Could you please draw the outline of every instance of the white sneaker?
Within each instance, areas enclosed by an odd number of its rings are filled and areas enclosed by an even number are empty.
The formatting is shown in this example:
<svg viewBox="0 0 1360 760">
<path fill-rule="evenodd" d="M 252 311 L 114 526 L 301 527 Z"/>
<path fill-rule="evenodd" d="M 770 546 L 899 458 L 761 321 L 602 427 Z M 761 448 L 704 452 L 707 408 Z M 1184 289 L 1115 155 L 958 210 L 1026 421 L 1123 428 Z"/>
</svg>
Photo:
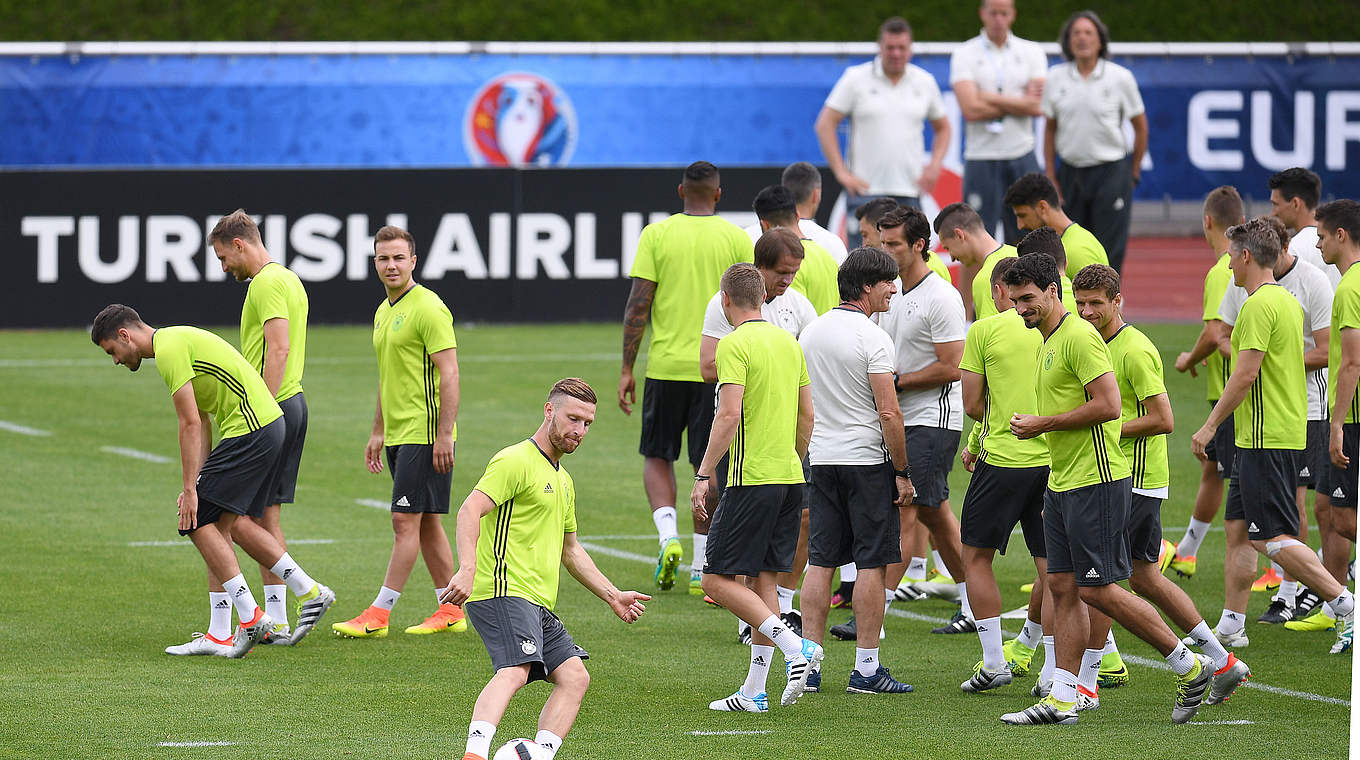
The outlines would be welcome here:
<svg viewBox="0 0 1360 760">
<path fill-rule="evenodd" d="M 739 690 L 732 695 L 726 698 L 713 701 L 709 703 L 709 709 L 716 711 L 765 713 L 770 711 L 766 692 L 761 692 L 753 698 L 746 696 Z"/>
<path fill-rule="evenodd" d="M 953 582 L 928 581 L 914 584 L 916 590 L 931 597 L 954 602 L 958 602 L 960 598 L 957 584 Z"/>
<path fill-rule="evenodd" d="M 233 636 L 233 642 L 229 652 L 226 656 L 230 658 L 242 658 L 273 629 L 274 623 L 268 615 L 261 612 L 254 625 L 239 624 Z"/>
<path fill-rule="evenodd" d="M 201 632 L 195 632 L 190 641 L 183 644 L 167 647 L 164 652 L 171 655 L 185 656 L 200 655 L 229 656 L 233 646 L 215 641 Z"/>
<path fill-rule="evenodd" d="M 286 624 L 281 624 L 274 627 L 260 642 L 261 645 L 268 645 L 289 646 L 292 644 L 290 627 Z"/>
<path fill-rule="evenodd" d="M 786 661 L 787 684 L 781 698 L 781 706 L 790 706 L 794 704 L 805 691 L 808 678 L 812 672 L 820 670 L 820 665 L 825 655 L 825 651 L 822 646 L 808 639 L 803 639 L 803 644 L 801 652 L 793 658 Z"/>
<path fill-rule="evenodd" d="M 1228 634 L 1223 634 L 1214 629 L 1215 638 L 1219 641 L 1222 646 L 1228 649 L 1246 648 L 1249 644 L 1249 639 L 1244 630 Z M 1197 642 L 1190 636 L 1186 636 L 1180 641 L 1188 647 L 1193 648 L 1198 648 Z"/>
</svg>

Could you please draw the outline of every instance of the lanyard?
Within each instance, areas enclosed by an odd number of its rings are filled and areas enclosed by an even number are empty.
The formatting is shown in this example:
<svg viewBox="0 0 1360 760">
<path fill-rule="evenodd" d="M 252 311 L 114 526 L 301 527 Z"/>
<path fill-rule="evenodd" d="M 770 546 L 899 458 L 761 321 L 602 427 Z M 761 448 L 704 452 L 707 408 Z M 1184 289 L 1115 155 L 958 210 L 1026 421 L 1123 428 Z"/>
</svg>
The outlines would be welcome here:
<svg viewBox="0 0 1360 760">
<path fill-rule="evenodd" d="M 1004 58 L 1004 56 L 998 56 L 994 50 L 991 41 L 984 32 L 981 36 L 985 53 L 996 77 L 996 92 L 1004 94 L 1007 83 L 1007 79 Z"/>
</svg>

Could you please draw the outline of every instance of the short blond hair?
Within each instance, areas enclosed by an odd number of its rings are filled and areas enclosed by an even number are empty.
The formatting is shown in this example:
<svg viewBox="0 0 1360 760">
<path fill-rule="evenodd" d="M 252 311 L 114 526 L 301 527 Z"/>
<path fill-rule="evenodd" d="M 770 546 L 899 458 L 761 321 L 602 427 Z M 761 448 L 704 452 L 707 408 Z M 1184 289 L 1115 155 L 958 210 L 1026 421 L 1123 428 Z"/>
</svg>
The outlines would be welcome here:
<svg viewBox="0 0 1360 760">
<path fill-rule="evenodd" d="M 376 255 L 376 248 L 379 243 L 399 239 L 407 242 L 411 255 L 415 256 L 415 247 L 413 235 L 403 228 L 391 225 L 387 225 L 380 228 L 375 235 L 374 240 L 374 250 Z"/>
<path fill-rule="evenodd" d="M 262 241 L 258 227 L 252 218 L 243 209 L 239 208 L 232 213 L 222 217 L 216 224 L 209 235 L 209 244 L 228 243 L 234 239 L 239 238 L 248 242 L 258 244 Z"/>
<path fill-rule="evenodd" d="M 597 404 L 597 397 L 592 387 L 583 379 L 576 377 L 569 377 L 557 381 L 552 387 L 548 395 L 548 401 L 551 402 L 563 396 L 568 396 L 590 404 Z"/>
</svg>

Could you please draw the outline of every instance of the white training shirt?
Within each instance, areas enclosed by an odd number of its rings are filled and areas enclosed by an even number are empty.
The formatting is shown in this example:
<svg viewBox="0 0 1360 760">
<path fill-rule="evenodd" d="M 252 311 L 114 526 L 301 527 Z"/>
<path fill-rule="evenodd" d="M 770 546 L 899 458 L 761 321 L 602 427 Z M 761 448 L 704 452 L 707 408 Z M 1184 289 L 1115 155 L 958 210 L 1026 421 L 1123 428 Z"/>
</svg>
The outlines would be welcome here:
<svg viewBox="0 0 1360 760">
<path fill-rule="evenodd" d="M 888 195 L 918 197 L 920 193 L 918 182 L 925 164 L 924 122 L 943 118 L 945 114 L 941 93 L 933 76 L 918 66 L 909 63 L 896 85 L 883 73 L 880 58 L 876 56 L 873 61 L 848 67 L 837 82 L 825 102 L 826 106 L 850 118 L 850 137 L 846 163 L 851 172 L 870 184 L 867 195 Z"/>
<path fill-rule="evenodd" d="M 803 236 L 817 243 L 829 253 L 836 262 L 838 266 L 844 262 L 848 255 L 848 251 L 845 243 L 839 236 L 824 228 L 813 219 L 799 219 L 799 226 Z"/>
<path fill-rule="evenodd" d="M 817 315 L 815 309 L 807 298 L 800 292 L 790 287 L 783 294 L 761 305 L 762 319 L 787 331 L 797 340 L 802 331 Z M 735 328 L 727 319 L 722 309 L 720 291 L 712 297 L 706 306 L 702 335 L 719 339 L 733 332 Z"/>
<path fill-rule="evenodd" d="M 1307 226 L 1299 230 L 1292 238 L 1289 245 L 1289 253 L 1318 268 L 1326 275 L 1334 293 L 1343 275 L 1335 265 L 1326 263 L 1317 247 L 1318 235 L 1316 226 Z"/>
<path fill-rule="evenodd" d="M 895 371 L 901 374 L 917 371 L 937 361 L 935 344 L 964 341 L 966 333 L 966 317 L 961 295 L 949 282 L 928 272 L 920 282 L 906 290 L 898 280 L 899 295 L 894 296 L 888 311 L 877 315 L 879 325 L 892 338 L 896 355 Z M 961 431 L 963 414 L 961 382 L 955 381 L 945 385 L 921 390 L 914 389 L 898 391 L 898 402 L 906 426 L 929 426 Z"/>
<path fill-rule="evenodd" d="M 979 91 L 1022 97 L 1030 81 L 1045 79 L 1048 68 L 1048 60 L 1039 44 L 1008 34 L 1005 43 L 998 47 L 983 32 L 961 45 L 950 56 L 950 87 L 962 81 L 972 81 Z M 964 160 L 1008 160 L 1022 157 L 1035 151 L 1034 117 L 1006 114 L 996 119 L 965 122 Z"/>
<path fill-rule="evenodd" d="M 1082 78 L 1074 61 L 1057 64 L 1048 71 L 1040 109 L 1046 117 L 1057 121 L 1055 140 L 1056 153 L 1064 163 L 1077 167 L 1087 167 L 1124 159 L 1129 152 L 1122 129 L 1123 122 L 1144 113 L 1144 104 L 1132 73 L 1126 68 L 1110 61 L 1101 59 L 1089 77 Z"/>
<path fill-rule="evenodd" d="M 1290 269 L 1276 281 L 1297 299 L 1304 309 L 1304 352 L 1315 349 L 1314 331 L 1328 329 L 1330 325 L 1331 313 L 1334 292 L 1321 270 L 1296 259 Z M 1327 401 L 1328 369 L 1305 370 L 1308 401 L 1308 420 L 1323 420 L 1328 418 Z M 1230 282 L 1219 308 L 1219 315 L 1229 327 L 1233 326 L 1247 297 L 1245 289 Z"/>
<path fill-rule="evenodd" d="M 869 379 L 870 374 L 891 374 L 894 370 L 894 350 L 890 337 L 860 311 L 845 307 L 837 307 L 818 317 L 804 329 L 799 339 L 806 361 L 813 395 L 814 425 L 809 450 L 810 465 L 874 465 L 890 460 Z"/>
</svg>

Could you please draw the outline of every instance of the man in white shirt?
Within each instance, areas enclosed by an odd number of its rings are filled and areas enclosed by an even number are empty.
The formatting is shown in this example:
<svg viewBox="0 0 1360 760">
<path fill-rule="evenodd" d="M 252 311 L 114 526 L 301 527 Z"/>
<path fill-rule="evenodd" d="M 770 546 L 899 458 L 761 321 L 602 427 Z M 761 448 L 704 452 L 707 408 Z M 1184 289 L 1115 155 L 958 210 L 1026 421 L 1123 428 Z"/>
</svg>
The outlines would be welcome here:
<svg viewBox="0 0 1360 760">
<path fill-rule="evenodd" d="M 1016 15 L 1014 0 L 983 0 L 979 12 L 984 28 L 978 36 L 960 45 L 950 57 L 950 82 L 965 121 L 963 200 L 980 214 L 986 231 L 1014 244 L 1020 237 L 1014 214 L 1003 203 L 1004 190 L 1026 173 L 1041 171 L 1035 154 L 1034 117 L 1040 116 L 1040 101 L 1048 66 L 1045 54 L 1037 43 L 1016 37 L 1010 30 Z M 998 222 L 1004 225 L 998 233 Z"/>
<path fill-rule="evenodd" d="M 900 561 L 898 509 L 913 497 L 901 418 L 893 386 L 895 362 L 892 340 L 869 317 L 887 310 L 896 288 L 897 267 L 891 256 L 874 249 L 856 249 L 838 271 L 842 304 L 814 320 L 800 336 L 811 382 L 815 420 L 808 454 L 811 462 L 809 564 L 802 590 L 804 637 L 820 643 L 825 635 L 834 568 L 853 560 L 859 569 L 852 604 L 859 621 L 855 667 L 846 690 L 851 693 L 906 693 L 913 688 L 892 678 L 878 658 L 878 637 L 882 622 L 885 568 Z M 808 689 L 821 690 L 820 671 L 809 678 Z"/>
<path fill-rule="evenodd" d="M 924 255 L 931 236 L 931 226 L 925 215 L 915 208 L 900 208 L 885 215 L 878 224 L 882 246 L 898 263 L 902 292 L 878 322 L 893 340 L 896 357 L 895 387 L 905 427 L 908 457 L 914 464 L 912 481 L 916 495 L 910 508 L 903 510 L 904 537 L 918 520 L 926 527 L 950 575 L 957 583 L 962 610 L 949 624 L 933 631 L 937 633 L 964 633 L 976 630 L 967 599 L 958 522 L 949 505 L 948 477 L 960 445 L 963 411 L 959 368 L 966 332 L 966 319 L 961 295 L 950 283 L 930 274 Z M 890 568 L 885 599 L 889 603 L 907 568 L 904 563 Z"/>
<path fill-rule="evenodd" d="M 826 229 L 814 220 L 822 199 L 822 178 L 817 167 L 807 162 L 797 162 L 785 168 L 781 177 L 781 184 L 790 190 L 796 203 L 800 229 L 803 235 L 817 243 L 830 254 L 838 266 L 843 262 L 848 254 L 844 241 L 837 235 Z"/>
<path fill-rule="evenodd" d="M 1338 287 L 1342 275 L 1337 267 L 1324 261 L 1318 248 L 1318 235 L 1315 217 L 1315 211 L 1321 197 L 1321 180 L 1317 174 L 1305 168 L 1296 167 L 1284 170 L 1271 176 L 1268 181 L 1270 191 L 1271 215 L 1280 220 L 1286 228 L 1295 232 L 1287 247 L 1290 254 L 1322 270 L 1328 279 L 1333 291 Z"/>
<path fill-rule="evenodd" d="M 879 54 L 871 61 L 847 68 L 829 94 L 813 126 L 823 154 L 831 171 L 848 193 L 847 220 L 857 207 L 875 196 L 891 196 L 901 204 L 919 207 L 919 195 L 935 190 L 952 133 L 935 77 L 911 62 L 912 27 L 901 17 L 893 17 L 881 24 L 878 38 Z M 847 155 L 843 159 L 837 134 L 838 125 L 848 117 L 851 121 Z M 929 161 L 924 163 L 924 124 L 929 121 L 934 137 Z M 848 235 L 850 249 L 860 244 L 857 228 Z"/>
</svg>

